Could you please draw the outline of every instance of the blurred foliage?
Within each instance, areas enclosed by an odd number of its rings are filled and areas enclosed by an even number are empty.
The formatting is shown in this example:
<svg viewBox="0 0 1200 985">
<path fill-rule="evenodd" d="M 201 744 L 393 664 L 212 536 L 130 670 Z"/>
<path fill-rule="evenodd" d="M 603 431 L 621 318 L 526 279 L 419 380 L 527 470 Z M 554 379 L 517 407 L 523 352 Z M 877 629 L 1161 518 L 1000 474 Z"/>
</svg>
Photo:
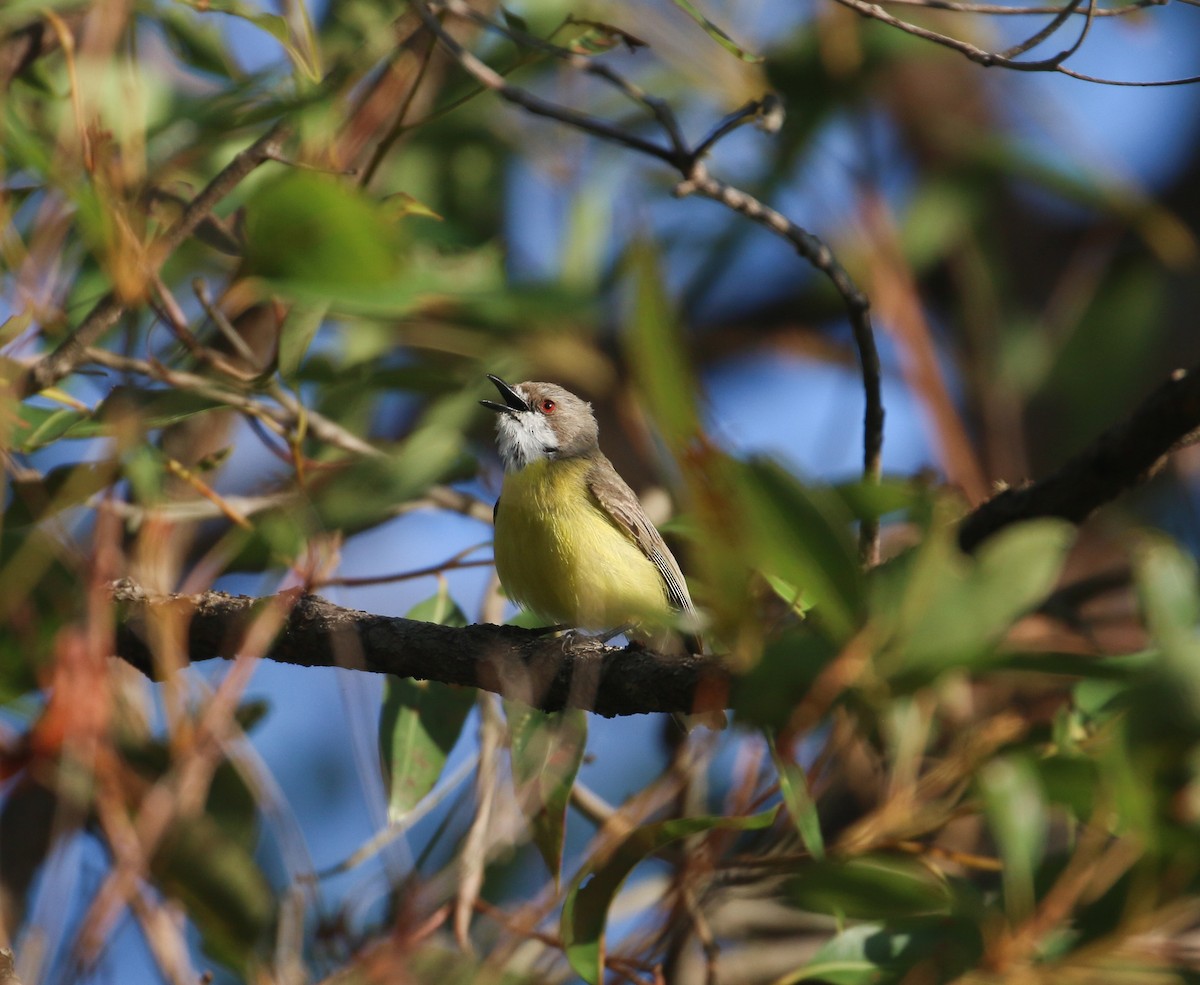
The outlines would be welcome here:
<svg viewBox="0 0 1200 985">
<path fill-rule="evenodd" d="M 689 134 L 771 90 L 788 110 L 777 135 L 740 131 L 713 147 L 706 166 L 823 237 L 873 302 L 889 386 L 924 414 L 893 412 L 902 433 L 924 428 L 939 478 L 895 476 L 878 485 L 805 480 L 783 456 L 735 452 L 710 420 L 700 381 L 755 358 L 851 380 L 843 298 L 757 226 L 707 203 L 668 200 L 673 176 L 657 161 L 507 105 L 454 63 L 405 3 L 220 0 L 10 0 L 0 6 L 0 458 L 5 480 L 0 545 L 0 940 L 15 940 L 25 982 L 132 975 L 133 959 L 111 941 L 130 913 L 162 981 L 196 982 L 203 971 L 247 981 L 902 983 L 1193 982 L 1200 978 L 1200 613 L 1194 516 L 1177 511 L 1195 456 L 1182 455 L 1150 488 L 1079 530 L 1049 519 L 1011 526 L 964 556 L 954 534 L 974 487 L 1045 474 L 1114 422 L 1166 371 L 1197 360 L 1197 142 L 1190 137 L 1167 184 L 1153 192 L 1065 146 L 1039 91 L 837 5 L 532 2 L 488 10 L 508 36 L 445 13 L 445 29 L 517 87 L 600 117 L 639 140 L 663 140 L 650 112 L 602 77 L 612 70 L 673 107 Z M 471 478 L 493 475 L 483 373 L 558 381 L 595 403 L 609 456 L 637 489 L 666 486 L 710 641 L 736 673 L 728 700 L 736 725 L 720 738 L 671 736 L 670 750 L 602 745 L 581 711 L 549 715 L 465 689 L 406 679 L 386 682 L 376 731 L 392 829 L 419 835 L 417 862 L 366 890 L 335 891 L 311 869 L 303 828 L 245 739 L 261 708 L 243 699 L 250 669 L 275 628 L 267 606 L 236 663 L 219 676 L 170 675 L 186 658 L 186 616 L 164 608 L 144 629 L 161 685 L 115 662 L 109 580 L 129 576 L 153 592 L 199 591 L 234 571 L 317 591 L 338 565 L 341 541 L 419 506 L 446 508 L 450 482 L 469 516 L 488 516 Z M 826 428 L 857 442 L 858 399 L 826 412 L 800 391 L 769 413 L 776 436 Z M 503 751 L 480 765 L 469 795 L 445 769 L 480 703 Z M 616 805 L 579 780 L 594 757 L 641 776 L 661 758 L 669 765 Z M 35 395 L 19 389 L 25 368 L 87 330 L 64 378 Z M 478 617 L 445 581 L 408 617 L 458 628 Z M 862 572 L 852 537 L 862 518 L 886 521 L 888 561 Z M 225 185 L 220 172 L 278 122 L 284 148 Z M 1091 32 L 1154 28 L 1166 10 L 1097 18 Z M 217 192 L 177 249 L 169 239 L 206 187 Z M 953 11 L 925 11 L 936 30 L 963 30 Z M 66 871 L 86 848 L 89 895 Z M 353 865 L 378 848 L 341 845 Z M 91 314 L 120 308 L 95 334 Z"/>
</svg>

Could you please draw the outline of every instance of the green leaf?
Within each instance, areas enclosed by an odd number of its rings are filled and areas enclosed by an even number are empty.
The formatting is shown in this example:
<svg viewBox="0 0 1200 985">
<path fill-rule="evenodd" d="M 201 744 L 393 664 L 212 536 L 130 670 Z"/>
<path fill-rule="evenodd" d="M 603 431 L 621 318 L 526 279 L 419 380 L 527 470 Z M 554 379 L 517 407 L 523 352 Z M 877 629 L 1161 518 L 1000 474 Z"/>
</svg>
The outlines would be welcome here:
<svg viewBox="0 0 1200 985">
<path fill-rule="evenodd" d="M 3 445 L 18 451 L 29 452 L 48 445 L 65 436 L 92 418 L 92 414 L 61 407 L 48 408 L 24 403 L 17 408 L 15 417 L 9 423 L 9 430 Z"/>
<path fill-rule="evenodd" d="M 637 239 L 630 247 L 626 262 L 628 276 L 632 278 L 634 286 L 631 309 L 627 312 L 626 356 L 650 413 L 671 447 L 679 450 L 691 442 L 699 432 L 699 422 L 695 402 L 695 384 L 693 374 L 685 356 L 685 343 L 676 313 L 664 289 L 664 279 L 655 247 L 646 239 Z"/>
<path fill-rule="evenodd" d="M 917 686 L 948 668 L 974 665 L 990 655 L 1006 630 L 1043 600 L 1053 586 L 1075 534 L 1073 525 L 1058 519 L 1038 519 L 1006 528 L 987 540 L 972 557 L 958 551 L 950 524 L 936 523 L 919 550 L 879 569 L 873 578 L 872 609 L 877 622 L 892 635 L 877 666 L 900 687 Z"/>
<path fill-rule="evenodd" d="M 18 529 L 44 520 L 61 511 L 85 502 L 93 495 L 111 485 L 118 476 L 118 463 L 111 458 L 97 461 L 59 466 L 48 471 L 39 480 L 17 479 L 10 480 L 14 494 L 4 515 L 4 529 L 9 530 Z"/>
<path fill-rule="evenodd" d="M 761 459 L 737 465 L 742 509 L 754 537 L 755 555 L 764 570 L 800 588 L 813 605 L 809 616 L 836 640 L 845 642 L 861 624 L 866 607 L 865 584 L 850 535 L 851 518 L 839 499 L 828 490 L 806 489 L 776 463 Z"/>
<path fill-rule="evenodd" d="M 746 673 L 735 678 L 733 687 L 732 704 L 738 722 L 776 730 L 784 729 L 790 721 L 797 706 L 821 672 L 839 654 L 840 646 L 825 635 L 815 631 L 811 625 L 806 624 L 788 630 L 768 643 L 759 661 Z"/>
<path fill-rule="evenodd" d="M 1092 815 L 1099 793 L 1100 776 L 1097 761 L 1081 755 L 1052 755 L 1037 759 L 1034 765 L 1039 775 L 1046 799 L 1053 803 L 1067 806 L 1076 821 L 1087 822 Z"/>
<path fill-rule="evenodd" d="M 94 424 L 82 426 L 72 436 L 89 437 L 111 433 L 113 417 L 136 415 L 139 426 L 146 430 L 160 429 L 205 412 L 228 406 L 216 399 L 190 391 L 166 387 L 149 389 L 137 387 L 117 386 L 94 411 Z"/>
<path fill-rule="evenodd" d="M 835 492 L 857 520 L 882 519 L 890 514 L 922 512 L 928 508 L 929 491 L 927 487 L 908 479 L 900 479 L 885 476 L 878 483 L 861 480 L 840 484 L 834 487 Z"/>
<path fill-rule="evenodd" d="M 286 19 L 280 15 L 265 13 L 250 4 L 234 0 L 175 0 L 201 13 L 214 12 L 236 17 L 254 25 L 267 33 L 282 46 L 295 66 L 310 80 L 318 81 L 323 73 L 315 59 L 310 39 L 304 39 L 299 43 L 294 39 Z"/>
<path fill-rule="evenodd" d="M 976 782 L 982 797 L 985 813 L 1004 862 L 1002 877 L 1006 911 L 1015 925 L 1032 915 L 1035 902 L 1034 876 L 1042 856 L 1048 822 L 1045 799 L 1037 772 L 1026 757 L 1012 755 L 991 760 L 976 774 Z"/>
<path fill-rule="evenodd" d="M 964 234 L 985 216 L 990 197 L 986 187 L 956 175 L 950 178 L 928 177 L 912 196 L 902 219 L 901 238 L 905 256 L 915 271 L 924 271 L 952 251 L 960 248 Z"/>
<path fill-rule="evenodd" d="M 506 24 L 507 25 L 517 31 L 529 33 L 529 26 L 525 18 L 502 5 L 500 9 L 501 14 Z"/>
<path fill-rule="evenodd" d="M 397 228 L 383 219 L 375 203 L 357 189 L 330 176 L 302 170 L 290 170 L 257 186 L 246 207 L 246 272 L 284 288 L 290 282 L 304 285 L 315 293 L 375 289 L 392 281 L 400 249 Z"/>
<path fill-rule="evenodd" d="M 433 788 L 441 774 L 450 751 L 456 743 L 467 716 L 474 704 L 474 691 L 430 681 L 417 681 L 389 676 L 385 682 L 385 692 L 379 727 L 383 772 L 388 791 L 388 815 L 390 821 L 397 821 L 420 802 Z"/>
<path fill-rule="evenodd" d="M 33 323 L 33 309 L 31 307 L 17 314 L 8 316 L 0 325 L 0 346 L 4 346 L 13 341 Z"/>
<path fill-rule="evenodd" d="M 388 792 L 388 816 L 393 822 L 401 818 L 424 798 L 437 782 L 476 697 L 473 690 L 433 682 L 388 676 L 385 680 L 384 699 L 380 717 L 379 732 L 382 765 Z M 450 626 L 466 626 L 466 617 L 443 589 L 411 610 L 406 617 Z"/>
<path fill-rule="evenodd" d="M 157 21 L 168 43 L 184 63 L 196 69 L 232 80 L 240 80 L 243 75 L 224 45 L 220 30 L 212 23 L 204 20 L 190 12 L 175 6 L 166 5 L 156 8 Z"/>
<path fill-rule="evenodd" d="M 442 582 L 436 594 L 412 607 L 406 614 L 406 618 L 433 623 L 439 625 L 461 628 L 468 625 L 467 617 L 450 595 L 444 582 Z"/>
<path fill-rule="evenodd" d="M 916 860 L 889 856 L 865 856 L 846 860 L 830 859 L 803 864 L 798 867 L 796 876 L 788 881 L 784 891 L 791 903 L 800 909 L 849 919 L 886 920 L 950 913 L 956 901 L 949 885 Z"/>
<path fill-rule="evenodd" d="M 755 830 L 767 827 L 775 820 L 777 808 L 756 815 L 733 817 L 708 816 L 674 819 L 645 825 L 631 832 L 601 860 L 593 859 L 583 866 L 570 885 L 563 906 L 560 931 L 568 961 L 573 969 L 590 985 L 597 985 L 604 979 L 604 936 L 609 906 L 634 867 L 648 857 L 675 841 L 712 830 Z"/>
<path fill-rule="evenodd" d="M 278 352 L 278 366 L 280 374 L 284 379 L 290 380 L 294 378 L 310 346 L 325 318 L 329 308 L 327 304 L 298 302 L 289 311 L 280 332 Z"/>
<path fill-rule="evenodd" d="M 138 425 L 145 430 L 159 429 L 198 414 L 225 406 L 218 401 L 187 391 L 165 388 L 152 389 L 116 387 L 93 412 L 60 407 L 46 407 L 29 403 L 19 404 L 5 443 L 16 450 L 28 452 L 49 445 L 62 438 L 83 439 L 112 434 L 114 418 L 136 416 Z"/>
<path fill-rule="evenodd" d="M 1197 566 L 1194 560 L 1165 538 L 1147 538 L 1138 553 L 1135 574 L 1136 585 L 1149 628 L 1155 640 L 1162 645 L 1167 662 L 1183 672 L 1185 677 L 1192 677 L 1200 647 L 1195 636 L 1200 620 L 1200 594 L 1197 582 Z"/>
<path fill-rule="evenodd" d="M 586 29 L 563 43 L 570 52 L 590 57 L 604 54 L 616 48 L 623 48 L 628 51 L 634 51 L 648 45 L 645 41 L 614 25 L 599 21 L 576 18 L 569 15 L 564 26 L 580 26 Z"/>
<path fill-rule="evenodd" d="M 224 831 L 217 819 L 207 814 L 197 814 L 181 818 L 170 828 L 151 861 L 151 871 L 164 891 L 182 901 L 190 918 L 200 932 L 205 949 L 224 964 L 239 971 L 246 970 L 258 946 L 262 945 L 275 916 L 275 901 L 271 889 L 249 850 L 234 836 Z"/>
<path fill-rule="evenodd" d="M 1146 756 L 1152 746 L 1174 745 L 1185 740 L 1200 742 L 1200 640 L 1196 637 L 1200 620 L 1200 598 L 1195 561 L 1164 537 L 1146 537 L 1135 554 L 1135 584 L 1152 638 L 1159 648 L 1157 659 L 1152 661 L 1136 687 L 1127 689 L 1120 699 L 1129 719 L 1130 732 L 1142 746 L 1137 755 Z"/>
<path fill-rule="evenodd" d="M 825 849 L 816 803 L 812 797 L 803 768 L 781 754 L 772 736 L 768 735 L 768 745 L 779 779 L 781 795 L 804 846 L 815 859 L 824 859 Z"/>
<path fill-rule="evenodd" d="M 586 748 L 587 730 L 587 714 L 577 709 L 554 713 L 546 713 L 516 702 L 505 701 L 504 707 L 511 734 L 511 756 L 513 780 L 517 801 L 529 821 L 533 839 L 557 885 L 561 874 L 568 801 Z"/>
<path fill-rule="evenodd" d="M 725 49 L 744 61 L 751 63 L 757 63 L 763 61 L 763 57 L 749 53 L 735 42 L 728 34 L 701 13 L 691 0 L 672 0 L 675 4 L 689 16 L 712 38 Z"/>
<path fill-rule="evenodd" d="M 903 920 L 884 925 L 877 923 L 865 923 L 842 930 L 820 948 L 802 968 L 776 980 L 776 985 L 792 985 L 803 982 L 817 982 L 823 985 L 877 985 L 900 981 L 919 962 L 933 958 L 930 973 L 919 977 L 921 981 L 951 981 L 976 965 L 984 949 L 978 926 L 971 920 L 938 918 L 924 920 Z"/>
</svg>

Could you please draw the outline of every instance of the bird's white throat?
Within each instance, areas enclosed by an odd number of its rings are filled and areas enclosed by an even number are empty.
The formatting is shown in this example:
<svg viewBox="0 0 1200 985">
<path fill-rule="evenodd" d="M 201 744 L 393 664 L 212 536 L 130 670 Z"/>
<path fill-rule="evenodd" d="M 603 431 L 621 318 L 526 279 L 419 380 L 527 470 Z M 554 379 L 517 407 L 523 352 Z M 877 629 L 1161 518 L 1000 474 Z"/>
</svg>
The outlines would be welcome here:
<svg viewBox="0 0 1200 985">
<path fill-rule="evenodd" d="M 546 417 L 535 411 L 526 412 L 518 411 L 513 413 L 500 413 L 497 420 L 498 448 L 506 472 L 515 472 L 540 459 L 556 458 L 559 447 L 559 440 Z M 515 388 L 522 398 L 527 399 L 527 395 Z"/>
</svg>

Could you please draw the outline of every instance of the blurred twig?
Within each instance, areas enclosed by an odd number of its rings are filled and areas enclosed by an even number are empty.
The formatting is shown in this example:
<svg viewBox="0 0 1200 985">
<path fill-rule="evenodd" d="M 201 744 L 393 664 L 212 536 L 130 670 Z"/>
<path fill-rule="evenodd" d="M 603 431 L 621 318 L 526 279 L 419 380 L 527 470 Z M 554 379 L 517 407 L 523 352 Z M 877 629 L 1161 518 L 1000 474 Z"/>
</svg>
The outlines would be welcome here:
<svg viewBox="0 0 1200 985">
<path fill-rule="evenodd" d="M 879 0 L 883 6 L 905 6 L 982 15 L 1012 15 L 1021 16 L 1044 15 L 1061 15 L 1064 11 L 1081 16 L 1088 16 L 1088 10 L 1079 10 L 1077 4 L 1072 4 L 1065 8 L 1061 6 L 1011 6 L 1003 4 L 960 2 L 953 0 Z M 1135 13 L 1149 7 L 1166 6 L 1166 0 L 1135 0 L 1117 7 L 1096 7 L 1090 14 L 1094 17 L 1119 17 Z"/>
<path fill-rule="evenodd" d="M 480 898 L 487 861 L 491 853 L 493 818 L 499 786 L 498 773 L 505 724 L 496 699 L 489 695 L 480 695 L 477 704 L 480 711 L 479 738 L 480 749 L 475 784 L 475 815 L 468 830 L 459 859 L 459 888 L 453 911 L 453 931 L 460 948 L 469 953 L 472 949 L 470 938 L 470 923 L 475 903 Z"/>
<path fill-rule="evenodd" d="M 381 455 L 380 451 L 336 423 L 313 410 L 301 407 L 293 398 L 286 398 L 286 406 L 275 406 L 207 377 L 171 369 L 161 363 L 121 356 L 104 350 L 88 348 L 81 354 L 80 359 L 124 372 L 134 373 L 165 382 L 180 390 L 187 390 L 203 395 L 271 425 L 282 434 L 298 426 L 302 419 L 307 431 L 320 440 L 354 454 L 373 457 Z M 282 390 L 273 394 L 279 399 Z"/>
</svg>

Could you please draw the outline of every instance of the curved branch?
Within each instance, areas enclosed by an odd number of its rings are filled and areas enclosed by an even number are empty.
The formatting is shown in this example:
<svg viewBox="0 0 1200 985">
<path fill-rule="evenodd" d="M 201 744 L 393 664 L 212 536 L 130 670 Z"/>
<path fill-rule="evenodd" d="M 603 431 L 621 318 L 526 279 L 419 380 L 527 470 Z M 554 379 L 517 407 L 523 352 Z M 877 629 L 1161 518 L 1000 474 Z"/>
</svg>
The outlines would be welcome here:
<svg viewBox="0 0 1200 985">
<path fill-rule="evenodd" d="M 333 666 L 480 688 L 518 699 L 548 712 L 574 706 L 608 717 L 659 712 L 693 712 L 697 693 L 714 697 L 728 692 L 729 674 L 712 658 L 697 656 L 665 656 L 633 643 L 623 648 L 605 645 L 596 638 L 574 634 L 558 637 L 519 627 L 479 624 L 460 628 L 351 610 L 300 592 L 260 600 L 212 591 L 196 595 L 153 596 L 134 583 L 124 579 L 113 586 L 113 597 L 119 608 L 115 654 L 153 679 L 159 675 L 150 644 L 151 622 L 158 616 L 181 615 L 187 619 L 187 649 L 191 662 L 236 656 L 245 633 L 265 606 L 285 603 L 288 617 L 263 656 L 272 661 L 306 667 Z"/>
<path fill-rule="evenodd" d="M 880 362 L 870 317 L 870 302 L 839 262 L 833 252 L 822 240 L 746 193 L 710 176 L 702 161 L 696 160 L 687 179 L 676 187 L 675 194 L 680 197 L 696 194 L 713 200 L 763 226 L 791 243 L 800 255 L 830 280 L 844 301 L 858 354 L 865 401 L 863 439 L 863 475 L 868 484 L 880 482 L 885 413 L 882 399 Z M 879 520 L 869 517 L 861 522 L 859 542 L 860 559 L 868 569 L 879 562 Z"/>
<path fill-rule="evenodd" d="M 1132 414 L 1100 435 L 1091 445 L 1052 474 L 1032 484 L 1003 491 L 968 515 L 960 526 L 959 543 L 964 551 L 972 551 L 987 537 L 1009 524 L 1038 517 L 1059 517 L 1079 524 L 1100 506 L 1152 477 L 1162 467 L 1168 454 L 1200 439 L 1200 365 L 1185 371 L 1180 369 L 1140 404 Z"/>
</svg>

